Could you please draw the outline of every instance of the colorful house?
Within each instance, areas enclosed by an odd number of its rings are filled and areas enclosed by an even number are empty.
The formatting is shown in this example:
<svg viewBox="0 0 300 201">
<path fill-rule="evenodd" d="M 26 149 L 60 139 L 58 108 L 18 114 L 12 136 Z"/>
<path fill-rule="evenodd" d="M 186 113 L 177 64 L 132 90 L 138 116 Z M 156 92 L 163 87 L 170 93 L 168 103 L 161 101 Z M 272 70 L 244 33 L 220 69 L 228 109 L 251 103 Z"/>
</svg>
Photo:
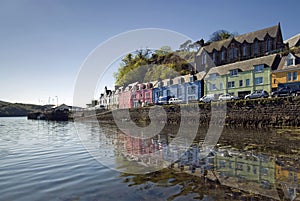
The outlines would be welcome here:
<svg viewBox="0 0 300 201">
<path fill-rule="evenodd" d="M 154 86 L 156 86 L 153 88 L 152 97 L 152 102 L 155 104 L 157 104 L 159 100 L 160 97 L 166 97 L 171 95 L 170 92 L 170 85 L 171 79 L 167 79 L 163 80 L 159 80 Z"/>
<path fill-rule="evenodd" d="M 204 95 L 204 83 L 203 79 L 206 74 L 204 71 L 203 71 L 193 75 L 187 75 L 185 80 L 189 79 L 187 80 L 189 81 L 184 83 L 185 92 L 183 100 L 185 103 L 189 103 L 191 101 L 196 101 Z"/>
<path fill-rule="evenodd" d="M 300 87 L 300 76 L 299 78 L 300 72 L 300 54 L 292 55 L 294 54 L 290 53 L 286 56 L 282 57 L 277 69 L 272 72 L 272 89 L 273 91 L 278 89 L 279 88 L 286 86 Z"/>
<path fill-rule="evenodd" d="M 153 83 L 147 82 L 149 83 L 139 83 L 134 86 L 133 87 L 132 91 L 133 103 L 133 107 L 139 107 L 146 106 L 152 103 L 152 95 Z"/>
<path fill-rule="evenodd" d="M 120 109 L 131 108 L 133 107 L 133 97 L 132 93 L 133 87 L 134 86 L 138 83 L 132 83 L 134 84 L 129 84 L 121 93 L 120 91 L 119 98 L 119 107 Z"/>
<path fill-rule="evenodd" d="M 228 93 L 232 95 L 238 96 L 242 98 L 246 95 L 256 90 L 264 90 L 270 93 L 271 91 L 271 70 L 277 68 L 279 58 L 276 54 L 272 54 L 274 55 L 265 56 L 238 62 L 221 66 L 214 67 L 210 69 L 205 78 L 205 94 L 215 94 L 219 95 L 221 94 Z"/>
</svg>

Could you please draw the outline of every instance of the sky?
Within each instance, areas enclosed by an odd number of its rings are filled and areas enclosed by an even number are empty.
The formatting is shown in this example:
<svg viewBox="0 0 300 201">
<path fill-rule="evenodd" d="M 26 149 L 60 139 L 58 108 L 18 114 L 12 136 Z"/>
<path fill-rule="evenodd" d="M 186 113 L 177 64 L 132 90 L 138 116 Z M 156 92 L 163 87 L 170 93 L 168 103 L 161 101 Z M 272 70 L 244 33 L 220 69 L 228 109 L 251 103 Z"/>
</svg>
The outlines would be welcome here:
<svg viewBox="0 0 300 201">
<path fill-rule="evenodd" d="M 129 1 L 102 0 L 0 0 L 0 100 L 4 101 L 40 104 L 60 104 L 65 103 L 72 106 L 74 90 L 79 76 L 85 63 L 89 57 L 99 47 L 104 48 L 103 44 L 112 39 L 133 30 L 155 28 L 173 31 L 184 35 L 194 40 L 204 39 L 208 40 L 210 35 L 217 30 L 223 29 L 241 34 L 276 25 L 280 22 L 284 39 L 288 38 L 300 33 L 299 9 L 300 1 L 296 0 L 270 0 L 260 1 L 256 0 L 246 1 L 235 0 L 219 1 L 192 0 L 178 1 L 162 1 L 154 0 L 150 1 L 136 0 Z M 117 55 L 116 59 L 112 60 L 105 75 L 101 77 L 94 90 L 94 96 L 83 97 L 86 103 L 99 96 L 106 84 L 109 89 L 113 87 L 114 80 L 111 74 L 117 70 L 119 64 L 117 59 L 123 55 Z M 175 41 L 171 45 L 173 49 L 185 41 Z M 120 48 L 116 44 L 116 49 Z"/>
</svg>

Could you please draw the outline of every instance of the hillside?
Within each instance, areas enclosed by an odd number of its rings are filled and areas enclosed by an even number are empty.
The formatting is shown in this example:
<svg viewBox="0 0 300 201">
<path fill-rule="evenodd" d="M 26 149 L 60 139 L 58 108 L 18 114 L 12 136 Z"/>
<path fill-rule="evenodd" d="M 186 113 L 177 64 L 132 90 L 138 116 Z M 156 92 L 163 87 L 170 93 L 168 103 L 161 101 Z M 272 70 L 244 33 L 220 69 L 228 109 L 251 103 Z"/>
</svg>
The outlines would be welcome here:
<svg viewBox="0 0 300 201">
<path fill-rule="evenodd" d="M 174 78 L 180 75 L 185 75 L 191 72 L 192 66 L 194 60 L 195 52 L 176 51 L 176 52 L 171 51 L 170 48 L 165 48 L 155 51 L 147 50 L 139 50 L 132 54 L 128 54 L 123 58 L 118 71 L 113 74 L 116 79 L 115 85 L 118 86 L 127 86 L 127 85 L 135 82 L 139 82 L 141 83 L 153 81 L 160 79 Z"/>
<path fill-rule="evenodd" d="M 31 104 L 13 103 L 6 102 L 2 101 L 0 101 L 0 117 L 17 116 L 26 116 L 28 113 L 33 111 L 36 110 L 44 109 L 45 107 L 43 106 Z"/>
</svg>

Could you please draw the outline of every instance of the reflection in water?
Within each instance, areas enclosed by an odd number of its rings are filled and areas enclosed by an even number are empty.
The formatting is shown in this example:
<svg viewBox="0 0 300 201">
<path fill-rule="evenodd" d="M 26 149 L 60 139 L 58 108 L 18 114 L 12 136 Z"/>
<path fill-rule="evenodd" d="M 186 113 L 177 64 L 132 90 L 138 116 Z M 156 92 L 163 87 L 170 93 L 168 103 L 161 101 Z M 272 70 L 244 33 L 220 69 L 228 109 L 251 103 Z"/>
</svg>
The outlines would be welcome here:
<svg viewBox="0 0 300 201">
<path fill-rule="evenodd" d="M 153 185 L 171 186 L 175 186 L 180 189 L 177 194 L 168 196 L 171 201 L 179 196 L 192 196 L 188 198 L 202 199 L 207 195 L 215 195 L 212 200 L 222 200 L 226 198 L 235 199 L 240 199 L 244 196 L 262 198 L 296 200 L 300 200 L 300 169 L 297 157 L 293 156 L 266 153 L 262 153 L 261 150 L 253 149 L 259 147 L 254 144 L 248 143 L 245 150 L 235 149 L 231 146 L 223 147 L 219 146 L 209 150 L 209 154 L 207 156 L 207 150 L 203 150 L 201 146 L 201 140 L 196 141 L 188 150 L 177 147 L 169 146 L 172 139 L 173 134 L 168 132 L 159 134 L 150 139 L 143 139 L 135 138 L 116 129 L 112 135 L 112 127 L 107 130 L 106 126 L 102 125 L 103 131 L 109 139 L 114 138 L 114 148 L 116 155 L 120 156 L 116 162 L 127 172 L 134 173 L 136 167 L 141 167 L 145 169 L 154 166 L 160 167 L 160 171 L 153 172 L 145 175 L 122 174 L 129 186 L 141 185 L 141 188 L 148 189 L 154 189 Z M 211 186 L 214 185 L 214 191 L 219 191 L 216 193 L 212 193 Z M 171 165 L 164 162 L 166 161 L 172 161 Z M 202 156 L 205 151 L 205 157 Z M 127 168 L 131 168 L 130 172 Z"/>
</svg>

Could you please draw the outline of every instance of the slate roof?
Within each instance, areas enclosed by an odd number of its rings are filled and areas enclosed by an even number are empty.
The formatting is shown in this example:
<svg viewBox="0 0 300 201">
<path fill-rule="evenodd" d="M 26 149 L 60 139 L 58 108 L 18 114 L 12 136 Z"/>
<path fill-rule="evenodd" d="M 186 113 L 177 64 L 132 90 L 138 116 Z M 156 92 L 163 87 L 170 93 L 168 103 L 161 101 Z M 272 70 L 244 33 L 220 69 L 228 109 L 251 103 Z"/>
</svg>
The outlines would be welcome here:
<svg viewBox="0 0 300 201">
<path fill-rule="evenodd" d="M 283 56 L 281 59 L 277 69 L 276 68 L 277 73 L 279 71 L 283 71 L 287 70 L 292 69 L 300 68 L 300 64 L 299 62 L 300 58 L 300 54 L 293 54 L 296 58 L 296 65 L 286 66 L 285 63 L 287 56 Z"/>
<path fill-rule="evenodd" d="M 289 48 L 296 47 L 294 46 L 299 46 L 300 44 L 300 33 L 284 41 L 284 43 L 289 43 Z"/>
<path fill-rule="evenodd" d="M 216 73 L 220 75 L 224 75 L 229 73 L 230 70 L 238 69 L 241 71 L 246 71 L 253 70 L 253 67 L 256 65 L 264 64 L 268 67 L 271 67 L 273 64 L 277 55 L 275 54 L 267 56 L 251 59 L 234 63 L 211 68 L 209 72 L 208 71 L 208 75 Z"/>
<path fill-rule="evenodd" d="M 219 51 L 223 48 L 222 47 L 228 48 L 228 47 L 231 43 L 234 40 L 240 43 L 246 42 L 248 43 L 252 43 L 256 40 L 254 39 L 263 40 L 264 40 L 267 34 L 273 38 L 277 36 L 279 29 L 280 31 L 280 26 L 278 23 L 278 25 L 270 27 L 256 31 L 244 34 L 223 40 L 214 42 L 209 45 L 203 47 L 207 52 L 211 53 L 214 49 L 218 51 Z"/>
</svg>

